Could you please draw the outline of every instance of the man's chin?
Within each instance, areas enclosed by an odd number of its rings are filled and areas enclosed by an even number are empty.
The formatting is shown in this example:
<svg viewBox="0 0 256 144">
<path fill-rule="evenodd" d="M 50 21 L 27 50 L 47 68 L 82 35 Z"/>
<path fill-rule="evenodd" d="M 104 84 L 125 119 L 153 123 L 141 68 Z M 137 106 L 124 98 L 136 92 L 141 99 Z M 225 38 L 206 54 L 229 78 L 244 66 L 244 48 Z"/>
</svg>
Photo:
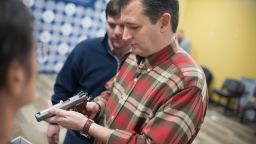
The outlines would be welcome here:
<svg viewBox="0 0 256 144">
<path fill-rule="evenodd" d="M 141 52 L 136 49 L 132 48 L 132 52 L 133 54 L 141 56 Z"/>
<path fill-rule="evenodd" d="M 114 43 L 112 44 L 114 48 L 119 48 L 123 47 L 123 45 L 119 43 Z"/>
</svg>

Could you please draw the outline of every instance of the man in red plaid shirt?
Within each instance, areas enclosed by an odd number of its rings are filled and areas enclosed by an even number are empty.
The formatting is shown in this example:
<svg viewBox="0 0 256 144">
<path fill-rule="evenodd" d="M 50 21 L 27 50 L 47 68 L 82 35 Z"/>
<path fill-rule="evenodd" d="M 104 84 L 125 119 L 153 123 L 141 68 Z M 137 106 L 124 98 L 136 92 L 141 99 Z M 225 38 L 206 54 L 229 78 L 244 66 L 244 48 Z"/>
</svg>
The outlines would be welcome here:
<svg viewBox="0 0 256 144">
<path fill-rule="evenodd" d="M 164 143 L 177 144 L 183 144 L 192 143 L 199 130 L 204 118 L 206 112 L 208 101 L 207 88 L 204 73 L 198 64 L 185 52 L 179 46 L 175 37 L 175 33 L 177 28 L 179 7 L 178 0 L 119 0 L 122 8 L 121 17 L 124 24 L 124 28 L 123 39 L 128 41 L 132 49 L 132 53 L 128 58 L 119 72 L 108 87 L 108 90 L 104 92 L 92 102 L 88 103 L 86 108 L 90 113 L 88 118 L 76 112 L 53 109 L 51 112 L 57 115 L 52 120 L 58 123 L 62 126 L 78 130 L 85 134 L 91 135 L 99 142 L 115 144 L 136 143 L 155 143 L 160 144 Z M 103 118 L 103 126 L 98 125 L 91 120 L 98 112 Z"/>
</svg>

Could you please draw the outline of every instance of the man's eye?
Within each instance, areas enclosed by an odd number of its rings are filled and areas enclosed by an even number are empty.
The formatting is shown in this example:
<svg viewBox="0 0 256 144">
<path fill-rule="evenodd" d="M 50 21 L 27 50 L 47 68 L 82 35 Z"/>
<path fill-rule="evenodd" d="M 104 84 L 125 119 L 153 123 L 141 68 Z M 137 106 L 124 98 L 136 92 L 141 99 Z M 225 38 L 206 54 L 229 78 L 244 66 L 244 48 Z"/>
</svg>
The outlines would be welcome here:
<svg viewBox="0 0 256 144">
<path fill-rule="evenodd" d="M 139 28 L 138 26 L 130 26 L 131 29 L 135 30 Z"/>
<path fill-rule="evenodd" d="M 109 24 L 109 25 L 111 28 L 115 28 L 116 25 L 114 24 Z"/>
</svg>

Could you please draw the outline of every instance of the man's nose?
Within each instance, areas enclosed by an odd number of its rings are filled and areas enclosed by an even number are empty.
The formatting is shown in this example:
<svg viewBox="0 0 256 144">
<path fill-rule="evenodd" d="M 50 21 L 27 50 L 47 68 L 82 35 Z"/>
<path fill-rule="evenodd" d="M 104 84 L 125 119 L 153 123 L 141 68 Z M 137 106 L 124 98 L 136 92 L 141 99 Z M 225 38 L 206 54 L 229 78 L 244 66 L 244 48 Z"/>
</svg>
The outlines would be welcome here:
<svg viewBox="0 0 256 144">
<path fill-rule="evenodd" d="M 114 33 L 117 35 L 122 35 L 123 30 L 120 26 L 116 26 L 114 30 Z"/>
<path fill-rule="evenodd" d="M 132 36 L 126 28 L 124 28 L 123 33 L 122 39 L 126 41 L 130 41 L 132 37 Z"/>
</svg>

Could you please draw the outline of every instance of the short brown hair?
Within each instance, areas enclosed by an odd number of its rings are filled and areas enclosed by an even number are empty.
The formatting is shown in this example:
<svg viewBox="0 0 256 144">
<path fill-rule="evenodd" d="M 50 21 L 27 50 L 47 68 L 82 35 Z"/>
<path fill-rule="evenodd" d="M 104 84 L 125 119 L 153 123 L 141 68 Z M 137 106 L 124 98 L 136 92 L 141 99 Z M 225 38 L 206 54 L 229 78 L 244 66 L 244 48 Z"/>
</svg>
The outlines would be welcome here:
<svg viewBox="0 0 256 144">
<path fill-rule="evenodd" d="M 106 9 L 105 13 L 106 11 L 106 19 L 108 16 L 115 17 L 120 17 L 121 13 L 121 8 L 119 4 L 119 1 L 117 0 L 110 0 L 107 5 Z"/>
<path fill-rule="evenodd" d="M 171 19 L 172 31 L 175 33 L 177 29 L 179 20 L 179 1 L 177 0 L 140 0 L 143 6 L 143 14 L 149 17 L 150 20 L 152 24 L 155 24 L 157 21 L 162 15 L 162 14 L 167 12 L 168 13 L 173 17 Z M 121 8 L 122 7 L 124 7 L 128 5 L 132 0 L 119 0 Z"/>
</svg>

